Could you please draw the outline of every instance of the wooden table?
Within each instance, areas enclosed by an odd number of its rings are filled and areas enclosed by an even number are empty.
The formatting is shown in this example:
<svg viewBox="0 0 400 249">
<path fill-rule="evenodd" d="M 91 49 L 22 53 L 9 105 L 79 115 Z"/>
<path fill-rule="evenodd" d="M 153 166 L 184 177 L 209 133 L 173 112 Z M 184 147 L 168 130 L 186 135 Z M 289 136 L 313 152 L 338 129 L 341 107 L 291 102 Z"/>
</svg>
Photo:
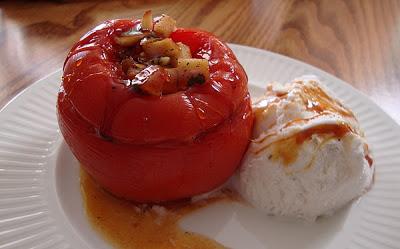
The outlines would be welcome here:
<svg viewBox="0 0 400 249">
<path fill-rule="evenodd" d="M 83 1 L 59 1 L 50 2 L 36 1 L 15 3 L 14 1 L 0 2 L 0 106 L 2 106 L 25 87 L 61 67 L 64 59 L 73 43 L 90 28 L 105 19 L 139 17 L 144 10 L 153 9 L 155 14 L 166 13 L 176 18 L 180 26 L 201 28 L 215 33 L 226 41 L 266 49 L 298 59 L 318 67 L 348 82 L 367 95 L 400 123 L 400 1 L 378 0 L 328 0 L 324 1 L 242 0 L 177 1 L 173 0 L 153 1 Z"/>
</svg>

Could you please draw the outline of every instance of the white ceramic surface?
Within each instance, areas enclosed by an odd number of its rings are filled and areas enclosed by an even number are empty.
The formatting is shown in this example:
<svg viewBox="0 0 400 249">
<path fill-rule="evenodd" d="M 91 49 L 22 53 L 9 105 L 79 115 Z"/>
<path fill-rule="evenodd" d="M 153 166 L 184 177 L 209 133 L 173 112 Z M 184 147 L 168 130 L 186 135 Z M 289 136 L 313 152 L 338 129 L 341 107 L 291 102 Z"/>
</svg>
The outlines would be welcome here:
<svg viewBox="0 0 400 249">
<path fill-rule="evenodd" d="M 268 217 L 253 209 L 239 204 L 216 204 L 191 215 L 181 223 L 184 228 L 204 234 L 217 240 L 230 248 L 277 248 L 281 249 L 296 248 L 375 248 L 400 248 L 400 127 L 377 106 L 366 97 L 342 81 L 316 68 L 292 59 L 262 50 L 236 45 L 231 45 L 249 75 L 250 89 L 253 97 L 260 95 L 266 83 L 275 80 L 283 82 L 304 74 L 314 74 L 355 112 L 361 123 L 371 147 L 376 167 L 376 181 L 372 191 L 330 218 L 323 218 L 312 224 L 306 224 L 274 217 Z M 62 71 L 57 71 L 34 84 L 16 97 L 0 112 L 0 249 L 22 248 L 49 249 L 101 249 L 110 247 L 98 234 L 91 229 L 85 217 L 79 190 L 78 164 L 63 141 L 58 129 L 55 112 L 55 102 Z"/>
</svg>

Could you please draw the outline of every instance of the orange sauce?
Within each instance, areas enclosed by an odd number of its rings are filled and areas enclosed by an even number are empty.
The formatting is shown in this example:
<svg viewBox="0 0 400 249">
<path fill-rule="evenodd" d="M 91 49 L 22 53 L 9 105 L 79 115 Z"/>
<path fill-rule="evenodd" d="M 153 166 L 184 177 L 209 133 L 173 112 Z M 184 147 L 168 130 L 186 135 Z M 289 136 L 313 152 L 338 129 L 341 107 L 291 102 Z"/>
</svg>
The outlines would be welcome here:
<svg viewBox="0 0 400 249">
<path fill-rule="evenodd" d="M 262 116 L 263 112 L 269 108 L 271 104 L 280 102 L 280 98 L 274 96 L 266 99 L 262 99 L 254 103 L 253 103 L 252 107 L 254 115 L 256 119 L 262 119 Z"/>
<path fill-rule="evenodd" d="M 365 142 L 364 146 L 364 150 L 365 158 L 367 161 L 370 167 L 372 167 L 373 161 L 372 157 L 370 155 L 368 143 L 367 145 Z"/>
<path fill-rule="evenodd" d="M 284 125 L 283 124 L 282 129 L 284 129 L 293 126 L 294 124 L 303 123 L 307 123 L 305 122 L 310 121 L 327 114 L 329 114 L 329 112 L 322 112 L 318 114 L 317 114 L 314 116 L 307 118 L 300 118 L 294 119 L 288 122 Z"/>
<path fill-rule="evenodd" d="M 297 144 L 302 144 L 305 140 L 310 139 L 313 134 L 332 134 L 334 137 L 339 138 L 343 137 L 346 134 L 351 131 L 351 128 L 347 125 L 343 123 L 339 123 L 337 124 L 324 124 L 312 127 L 308 129 L 304 130 L 300 132 L 295 135 Z"/>
<path fill-rule="evenodd" d="M 345 107 L 339 102 L 331 97 L 321 88 L 315 84 L 311 85 L 307 85 L 301 84 L 301 91 L 298 90 L 298 88 L 294 88 L 287 92 L 281 93 L 277 92 L 273 92 L 271 86 L 267 87 L 267 93 L 269 96 L 265 99 L 261 99 L 253 104 L 254 113 L 256 118 L 261 118 L 261 114 L 270 107 L 270 105 L 274 103 L 279 103 L 283 99 L 288 97 L 289 93 L 297 95 L 301 98 L 304 105 L 308 111 L 312 111 L 318 114 L 324 115 L 322 114 L 336 113 L 341 115 L 345 117 L 355 118 L 355 117 L 351 110 L 350 110 Z M 296 120 L 297 123 L 302 120 Z M 298 84 L 302 83 L 296 82 Z M 289 125 L 284 126 L 288 127 Z"/>
<path fill-rule="evenodd" d="M 258 143 L 263 143 L 266 139 L 271 137 L 277 135 L 277 132 L 272 132 L 258 139 L 253 140 L 253 142 Z"/>
<path fill-rule="evenodd" d="M 281 139 L 273 142 L 261 148 L 254 153 L 258 154 L 264 150 L 272 146 L 272 153 L 270 157 L 271 160 L 282 160 L 283 164 L 287 166 L 292 163 L 297 159 L 301 144 L 310 139 L 313 134 L 323 135 L 327 135 L 328 139 L 337 138 L 341 138 L 352 130 L 345 124 L 339 123 L 337 124 L 326 124 L 320 125 L 304 130 L 286 138 Z"/>
<path fill-rule="evenodd" d="M 317 85 L 313 85 L 312 87 L 305 86 L 302 88 L 303 90 L 300 96 L 302 99 L 308 110 L 318 113 L 329 111 L 335 113 L 337 113 L 345 117 L 350 117 L 354 118 L 354 114 L 350 110 L 346 108 L 340 103 L 331 97 Z"/>
<path fill-rule="evenodd" d="M 253 140 L 254 143 L 262 144 L 268 138 L 278 135 L 278 131 L 288 128 L 296 124 L 304 123 L 325 115 L 334 114 L 338 114 L 344 117 L 355 119 L 354 114 L 339 102 L 331 97 L 321 88 L 316 84 L 311 84 L 307 85 L 300 82 L 296 82 L 292 84 L 302 84 L 298 87 L 294 87 L 286 93 L 277 93 L 272 90 L 272 86 L 267 87 L 267 93 L 268 97 L 255 103 L 255 116 L 261 119 L 263 112 L 270 108 L 272 104 L 278 103 L 283 100 L 288 98 L 289 95 L 297 95 L 302 101 L 306 110 L 316 114 L 307 118 L 298 118 L 290 121 L 272 131 L 260 138 Z M 270 143 L 255 151 L 256 155 L 268 148 L 271 147 L 271 154 L 269 157 L 270 160 L 281 160 L 283 164 L 287 166 L 297 160 L 301 144 L 310 139 L 313 134 L 323 135 L 325 139 L 322 144 L 334 138 L 339 139 L 349 132 L 358 133 L 349 126 L 344 123 L 337 124 L 323 124 L 298 132 L 295 134 Z M 366 158 L 371 165 L 372 160 L 367 154 Z M 312 166 L 307 164 L 306 168 Z"/>
<path fill-rule="evenodd" d="M 368 154 L 366 156 L 365 154 L 365 159 L 366 159 L 370 167 L 372 167 L 373 161 L 372 157 Z"/>
<path fill-rule="evenodd" d="M 275 160 L 273 161 L 281 160 L 285 166 L 290 164 L 294 162 L 297 158 L 299 150 L 299 146 L 296 142 L 296 140 L 291 137 L 276 142 L 272 144 L 272 153 L 270 157 L 270 160 Z"/>
<path fill-rule="evenodd" d="M 162 205 L 139 204 L 116 198 L 104 190 L 85 172 L 81 169 L 81 190 L 87 215 L 90 222 L 94 229 L 113 245 L 117 248 L 132 249 L 163 249 L 182 248 L 205 249 L 221 249 L 225 247 L 217 242 L 202 235 L 186 231 L 180 228 L 179 221 L 185 216 L 210 204 L 222 201 L 234 201 L 239 199 L 233 192 L 227 190 L 221 191 L 220 195 L 193 203 L 189 200 L 169 203 Z"/>
</svg>

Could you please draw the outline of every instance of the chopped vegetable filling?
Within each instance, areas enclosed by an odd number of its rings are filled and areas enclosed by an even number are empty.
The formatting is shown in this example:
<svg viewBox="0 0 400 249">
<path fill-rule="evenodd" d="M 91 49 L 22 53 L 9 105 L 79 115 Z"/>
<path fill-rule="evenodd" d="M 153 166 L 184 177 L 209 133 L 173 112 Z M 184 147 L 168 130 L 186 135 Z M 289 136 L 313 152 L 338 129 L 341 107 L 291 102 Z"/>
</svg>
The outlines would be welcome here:
<svg viewBox="0 0 400 249">
<path fill-rule="evenodd" d="M 180 42 L 176 43 L 169 37 L 176 29 L 176 21 L 172 18 L 166 15 L 159 16 L 153 20 L 151 11 L 146 11 L 143 16 L 139 30 L 132 30 L 115 37 L 115 42 L 127 50 L 120 54 L 122 70 L 133 88 L 142 93 L 155 96 L 174 93 L 178 91 L 186 90 L 187 88 L 196 84 L 204 84 L 209 78 L 209 72 L 208 61 L 205 59 L 192 58 L 190 48 L 186 45 Z"/>
</svg>

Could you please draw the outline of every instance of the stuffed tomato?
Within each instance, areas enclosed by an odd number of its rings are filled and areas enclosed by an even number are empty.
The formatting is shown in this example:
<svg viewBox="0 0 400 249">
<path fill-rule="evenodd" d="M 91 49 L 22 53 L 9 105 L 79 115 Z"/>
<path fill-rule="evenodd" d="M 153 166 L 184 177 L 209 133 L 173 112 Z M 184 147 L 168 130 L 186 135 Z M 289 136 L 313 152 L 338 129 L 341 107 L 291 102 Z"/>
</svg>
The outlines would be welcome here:
<svg viewBox="0 0 400 249">
<path fill-rule="evenodd" d="M 59 126 L 67 144 L 84 169 L 103 187 L 117 196 L 140 202 L 158 202 L 188 197 L 209 191 L 223 183 L 232 175 L 239 164 L 249 142 L 253 121 L 246 74 L 230 49 L 215 36 L 207 32 L 189 29 L 175 29 L 175 20 L 165 15 L 153 19 L 150 12 L 146 12 L 141 20 L 118 20 L 106 21 L 86 34 L 72 48 L 65 62 L 63 76 L 57 104 Z"/>
</svg>

